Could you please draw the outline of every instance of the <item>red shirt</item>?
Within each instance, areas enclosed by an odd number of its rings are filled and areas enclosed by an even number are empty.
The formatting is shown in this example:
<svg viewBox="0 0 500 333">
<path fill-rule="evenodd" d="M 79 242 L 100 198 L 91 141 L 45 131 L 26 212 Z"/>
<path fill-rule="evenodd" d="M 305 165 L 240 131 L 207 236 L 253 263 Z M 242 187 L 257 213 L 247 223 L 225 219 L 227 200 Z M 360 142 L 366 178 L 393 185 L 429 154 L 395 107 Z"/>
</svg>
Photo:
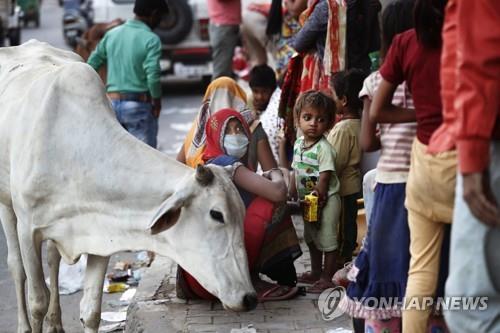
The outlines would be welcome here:
<svg viewBox="0 0 500 333">
<path fill-rule="evenodd" d="M 242 22 L 241 4 L 241 0 L 208 0 L 207 3 L 210 23 L 217 25 L 238 25 Z"/>
<path fill-rule="evenodd" d="M 447 5 L 445 17 L 445 21 L 443 27 L 443 47 L 441 59 L 441 96 L 443 107 L 443 123 L 435 132 L 431 137 L 428 149 L 428 153 L 437 153 L 455 149 L 458 130 L 457 116 L 453 105 L 455 100 L 456 68 L 457 25 L 456 22 L 457 2 L 454 0 L 450 0 Z"/>
<path fill-rule="evenodd" d="M 452 149 L 456 146 L 458 150 L 459 168 L 462 173 L 480 172 L 486 170 L 489 164 L 489 148 L 491 139 L 500 139 L 500 32 L 498 22 L 500 22 L 500 3 L 495 1 L 479 0 L 450 0 L 447 6 L 443 34 L 443 50 L 441 74 L 443 109 L 444 122 L 431 139 L 429 150 L 435 153 Z"/>
<path fill-rule="evenodd" d="M 442 124 L 442 108 L 440 94 L 440 85 L 439 74 L 441 49 L 430 49 L 423 46 L 418 42 L 416 32 L 412 29 L 398 35 L 394 37 L 392 44 L 381 68 L 380 73 L 385 80 L 396 86 L 406 81 L 413 98 L 416 112 L 417 124 L 417 137 L 422 143 L 427 145 L 432 134 Z"/>
<path fill-rule="evenodd" d="M 489 164 L 490 140 L 500 138 L 500 5 L 499 1 L 483 0 L 462 0 L 458 2 L 457 19 L 457 33 L 456 96 L 454 104 L 457 113 L 458 131 L 457 145 L 460 171 L 464 173 L 480 172 L 487 169 Z"/>
</svg>

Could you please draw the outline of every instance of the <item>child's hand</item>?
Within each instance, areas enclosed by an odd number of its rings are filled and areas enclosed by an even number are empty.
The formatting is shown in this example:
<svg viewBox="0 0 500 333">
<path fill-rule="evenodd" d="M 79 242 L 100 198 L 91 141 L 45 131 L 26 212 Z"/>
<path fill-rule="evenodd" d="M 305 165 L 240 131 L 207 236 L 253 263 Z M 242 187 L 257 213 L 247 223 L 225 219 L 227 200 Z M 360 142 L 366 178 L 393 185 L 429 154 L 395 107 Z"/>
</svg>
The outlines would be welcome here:
<svg viewBox="0 0 500 333">
<path fill-rule="evenodd" d="M 320 208 L 324 207 L 326 205 L 327 197 L 327 189 L 322 188 L 322 186 L 318 186 L 318 184 L 314 189 L 312 193 L 316 193 L 316 194 L 318 197 L 318 204 Z"/>
</svg>

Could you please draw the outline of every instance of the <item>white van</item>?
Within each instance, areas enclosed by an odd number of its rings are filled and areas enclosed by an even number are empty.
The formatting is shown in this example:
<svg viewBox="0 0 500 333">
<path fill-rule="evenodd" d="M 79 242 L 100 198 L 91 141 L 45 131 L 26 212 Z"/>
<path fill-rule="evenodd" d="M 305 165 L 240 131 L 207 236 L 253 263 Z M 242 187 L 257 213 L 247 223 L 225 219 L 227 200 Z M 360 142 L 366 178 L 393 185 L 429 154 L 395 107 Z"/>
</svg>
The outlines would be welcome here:
<svg viewBox="0 0 500 333">
<path fill-rule="evenodd" d="M 155 31 L 163 42 L 163 55 L 160 63 L 163 75 L 171 75 L 184 78 L 201 77 L 209 80 L 213 70 L 211 58 L 211 51 L 208 32 L 209 21 L 207 5 L 205 0 L 168 0 L 170 12 Z M 100 23 L 109 22 L 114 19 L 119 18 L 126 20 L 134 17 L 133 10 L 134 0 L 92 0 L 93 19 L 94 23 Z"/>
</svg>

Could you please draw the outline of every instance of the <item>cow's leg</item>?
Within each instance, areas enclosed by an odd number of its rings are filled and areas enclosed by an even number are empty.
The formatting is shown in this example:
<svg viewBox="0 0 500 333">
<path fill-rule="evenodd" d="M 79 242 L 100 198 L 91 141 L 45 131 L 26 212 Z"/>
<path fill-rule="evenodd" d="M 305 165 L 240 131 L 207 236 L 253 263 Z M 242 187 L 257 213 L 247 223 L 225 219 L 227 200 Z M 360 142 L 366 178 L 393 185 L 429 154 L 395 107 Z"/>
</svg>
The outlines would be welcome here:
<svg viewBox="0 0 500 333">
<path fill-rule="evenodd" d="M 26 276 L 23 265 L 20 248 L 16 224 L 17 222 L 16 216 L 11 208 L 0 204 L 0 218 L 5 235 L 8 249 L 7 261 L 9 269 L 14 280 L 18 307 L 18 333 L 32 332 L 28 318 L 25 294 L 25 286 Z"/>
<path fill-rule="evenodd" d="M 49 269 L 50 285 L 50 298 L 49 307 L 46 318 L 47 326 L 47 333 L 64 333 L 61 317 L 61 313 L 58 283 L 59 281 L 58 277 L 59 271 L 59 267 L 61 259 L 61 256 L 55 245 L 54 241 L 47 241 L 47 256 Z"/>
<path fill-rule="evenodd" d="M 43 269 L 41 259 L 41 240 L 34 237 L 34 235 L 28 223 L 24 224 L 21 219 L 18 225 L 18 231 L 20 242 L 21 253 L 24 266 L 28 279 L 28 301 L 31 317 L 31 323 L 32 333 L 42 333 L 43 321 L 48 309 L 49 303 L 49 291 L 44 280 Z"/>
<path fill-rule="evenodd" d="M 80 319 L 84 327 L 84 333 L 97 333 L 99 327 L 101 312 L 101 304 L 104 280 L 107 267 L 109 261 L 109 257 L 104 257 L 92 255 L 88 255 L 85 275 L 84 288 L 84 295 L 80 303 Z"/>
</svg>

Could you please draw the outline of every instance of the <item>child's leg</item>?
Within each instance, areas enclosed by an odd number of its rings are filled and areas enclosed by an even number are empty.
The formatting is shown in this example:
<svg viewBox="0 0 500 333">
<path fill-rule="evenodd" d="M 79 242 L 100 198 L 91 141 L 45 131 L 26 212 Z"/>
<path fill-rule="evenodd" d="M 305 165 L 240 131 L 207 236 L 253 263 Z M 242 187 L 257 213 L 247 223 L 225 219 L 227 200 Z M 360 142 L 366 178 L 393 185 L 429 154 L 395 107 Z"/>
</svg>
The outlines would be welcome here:
<svg viewBox="0 0 500 333">
<path fill-rule="evenodd" d="M 322 271 L 322 252 L 318 250 L 314 242 L 316 235 L 317 231 L 315 227 L 310 225 L 311 223 L 306 222 L 304 226 L 304 240 L 308 247 L 310 253 L 311 267 L 311 271 L 303 273 L 297 277 L 298 282 L 311 284 L 316 282 L 320 278 Z"/>
<path fill-rule="evenodd" d="M 313 242 L 307 244 L 308 247 L 310 252 L 311 264 L 311 277 L 316 279 L 320 278 L 323 272 L 322 265 L 323 257 L 323 253 L 316 248 Z"/>
<path fill-rule="evenodd" d="M 365 320 L 365 332 L 374 333 L 401 333 L 401 318 L 391 318 L 386 320 Z"/>
<path fill-rule="evenodd" d="M 340 240 L 340 251 L 339 255 L 344 263 L 352 260 L 352 254 L 356 248 L 357 236 L 357 211 L 358 213 L 357 200 L 358 194 L 350 194 L 352 195 L 343 196 L 341 199 L 341 205 L 340 232 L 341 234 L 339 238 Z"/>
<path fill-rule="evenodd" d="M 365 320 L 360 318 L 352 318 L 352 322 L 354 333 L 364 333 L 365 331 Z"/>
<path fill-rule="evenodd" d="M 331 251 L 327 252 L 324 252 L 324 264 L 323 271 L 321 275 L 321 279 L 327 281 L 331 282 L 334 274 L 336 271 L 336 265 L 337 251 Z"/>
</svg>

